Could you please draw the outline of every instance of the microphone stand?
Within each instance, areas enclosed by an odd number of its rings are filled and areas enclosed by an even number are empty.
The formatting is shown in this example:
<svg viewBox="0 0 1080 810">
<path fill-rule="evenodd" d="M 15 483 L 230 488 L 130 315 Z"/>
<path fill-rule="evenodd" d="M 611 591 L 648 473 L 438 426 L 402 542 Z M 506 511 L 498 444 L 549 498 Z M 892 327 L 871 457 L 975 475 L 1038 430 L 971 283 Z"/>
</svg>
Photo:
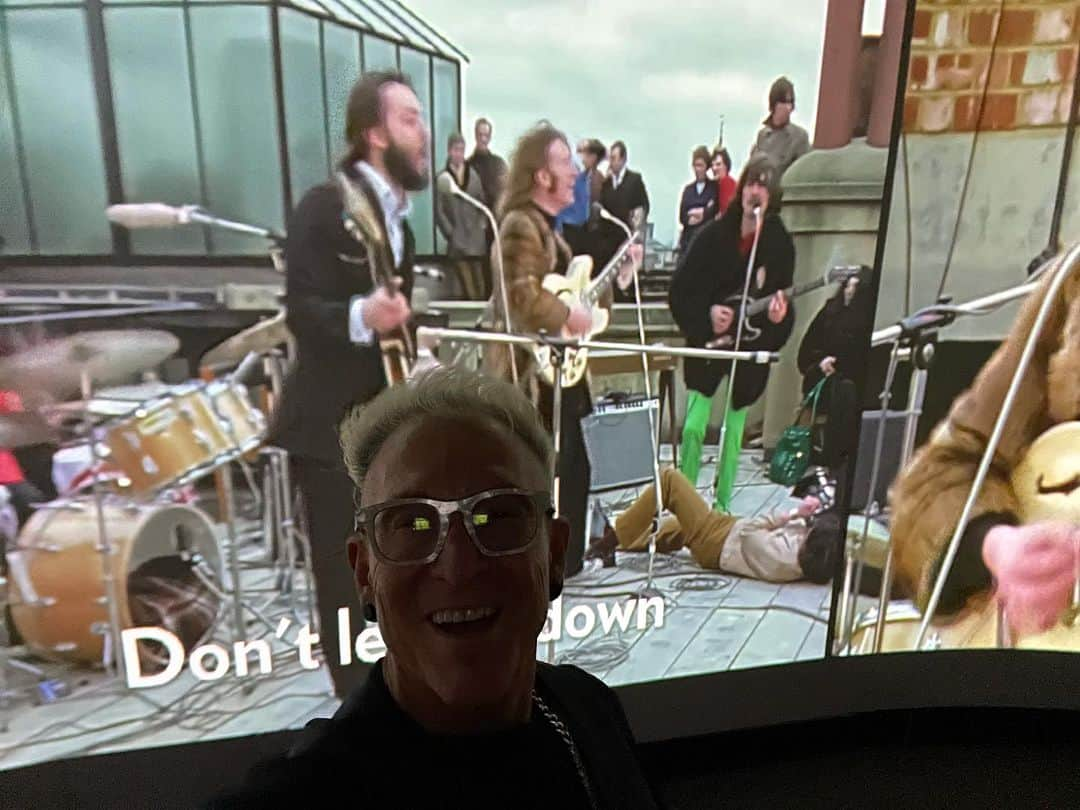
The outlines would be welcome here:
<svg viewBox="0 0 1080 810">
<path fill-rule="evenodd" d="M 755 233 L 748 261 L 738 318 L 734 348 L 737 353 L 740 349 L 745 318 L 744 314 L 748 305 L 749 289 L 750 283 L 753 276 L 755 259 L 762 229 L 761 206 L 755 206 L 753 212 L 755 219 Z M 714 478 L 714 499 L 723 467 L 728 415 L 733 401 L 733 396 L 737 367 L 737 362 L 733 362 L 728 377 L 723 412 L 723 417 L 720 428 L 716 474 Z"/>
<path fill-rule="evenodd" d="M 879 423 L 869 492 L 871 498 L 876 488 L 885 424 L 884 412 L 891 394 L 891 384 L 896 363 L 909 359 L 915 365 L 910 386 L 905 428 L 898 469 L 903 470 L 913 454 L 918 420 L 921 412 L 929 366 L 934 352 L 933 331 L 949 324 L 958 316 L 983 316 L 1006 304 L 1026 297 L 1037 289 L 1042 281 L 1034 280 L 1014 288 L 991 294 L 961 305 L 936 304 L 919 311 L 896 324 L 873 332 L 871 346 L 894 344 L 885 386 L 882 392 L 883 415 Z M 842 633 L 835 648 L 841 652 L 847 645 L 849 654 L 854 627 L 854 611 L 858 590 L 858 575 L 851 577 L 852 561 L 849 556 L 840 606 L 841 613 L 837 625 Z M 874 652 L 880 652 L 884 641 L 884 630 L 895 572 L 892 538 L 888 542 L 872 641 Z M 869 526 L 869 514 L 864 522 L 863 532 L 851 553 L 855 553 L 866 542 Z M 999 626 L 999 646 L 1009 646 L 1006 633 L 1002 632 L 1002 622 Z M 1033 277 L 1040 278 L 1050 265 L 1044 265 Z M 958 528 L 961 536 L 968 521 L 964 519 Z M 942 572 L 946 578 L 948 570 L 943 563 Z M 1022 368 L 1017 371 L 1017 380 L 1022 374 Z M 1031 338 L 1036 339 L 1040 325 Z M 920 639 L 917 649 L 923 647 Z"/>
<path fill-rule="evenodd" d="M 448 177 L 448 183 L 444 184 L 444 188 L 448 188 L 452 194 L 462 199 L 485 215 L 492 229 L 495 251 L 498 267 L 500 295 L 504 321 L 504 328 L 507 333 L 513 333 L 507 291 L 507 281 L 503 262 L 502 247 L 498 224 L 494 215 L 488 207 L 462 190 L 452 179 Z M 514 347 L 510 346 L 509 350 L 511 365 L 512 378 L 515 385 L 519 384 L 519 375 Z M 558 365 L 555 371 L 559 371 Z"/>
<path fill-rule="evenodd" d="M 985 450 L 959 521 L 948 546 L 936 581 L 924 614 L 913 650 L 922 649 L 929 627 L 941 598 L 944 587 L 959 548 L 960 542 L 970 520 L 975 504 L 984 484 L 1026 372 L 1030 365 L 1038 341 L 1049 317 L 1051 308 L 1062 287 L 1080 263 L 1080 242 L 1070 248 L 1054 271 L 1055 275 L 1049 283 L 1001 408 Z M 1003 609 L 999 607 L 999 631 L 1006 619 Z M 999 632 L 999 642 L 1008 642 L 1008 632 Z"/>
<path fill-rule="evenodd" d="M 267 239 L 279 246 L 283 245 L 286 239 L 285 235 L 273 229 L 265 228 L 216 217 L 199 206 L 180 206 L 180 224 L 193 223 Z"/>
<path fill-rule="evenodd" d="M 648 562 L 646 582 L 639 593 L 639 598 L 647 599 L 651 596 L 661 595 L 653 584 L 654 568 L 658 534 L 664 509 L 659 460 L 658 426 L 653 423 L 653 410 L 651 406 L 646 409 L 649 418 L 652 455 L 655 501 L 655 514 L 650 530 L 648 549 Z M 638 265 L 634 262 L 633 281 L 639 344 L 645 345 L 645 334 Z M 651 403 L 651 383 L 647 353 L 642 352 L 640 356 L 642 368 L 646 401 Z M 636 238 L 628 226 L 601 206 L 598 210 L 602 218 L 615 224 L 623 230 L 630 241 Z"/>
</svg>

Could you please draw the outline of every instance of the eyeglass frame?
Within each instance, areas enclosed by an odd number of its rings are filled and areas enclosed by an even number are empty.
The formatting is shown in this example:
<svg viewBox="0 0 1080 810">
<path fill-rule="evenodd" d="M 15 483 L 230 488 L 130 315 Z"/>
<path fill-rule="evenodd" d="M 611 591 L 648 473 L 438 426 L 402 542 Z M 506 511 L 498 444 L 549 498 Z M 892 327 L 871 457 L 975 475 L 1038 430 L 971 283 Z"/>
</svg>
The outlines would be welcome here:
<svg viewBox="0 0 1080 810">
<path fill-rule="evenodd" d="M 497 488 L 480 492 L 462 499 L 446 500 L 423 498 L 405 498 L 393 499 L 356 509 L 354 513 L 354 533 L 364 531 L 368 537 L 370 546 L 377 559 L 384 564 L 399 567 L 407 567 L 431 564 L 438 559 L 445 547 L 448 539 L 450 518 L 455 514 L 461 513 L 465 529 L 473 544 L 483 556 L 493 558 L 505 557 L 523 553 L 532 547 L 540 533 L 540 525 L 529 542 L 519 549 L 495 552 L 484 548 L 476 535 L 471 510 L 477 504 L 490 497 L 509 494 L 526 496 L 540 509 L 541 517 L 554 517 L 551 492 L 516 488 Z M 408 504 L 423 504 L 435 508 L 440 517 L 439 536 L 434 549 L 424 558 L 413 561 L 399 561 L 391 559 L 380 549 L 375 538 L 375 519 L 378 513 L 388 508 Z"/>
</svg>

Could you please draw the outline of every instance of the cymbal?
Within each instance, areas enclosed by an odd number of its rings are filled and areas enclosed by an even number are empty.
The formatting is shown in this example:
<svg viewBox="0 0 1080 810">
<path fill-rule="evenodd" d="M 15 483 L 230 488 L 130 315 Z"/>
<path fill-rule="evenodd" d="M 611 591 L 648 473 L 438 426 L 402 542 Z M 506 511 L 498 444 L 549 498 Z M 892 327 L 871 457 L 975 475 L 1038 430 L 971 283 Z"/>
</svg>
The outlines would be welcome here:
<svg viewBox="0 0 1080 810">
<path fill-rule="evenodd" d="M 239 364 L 250 352 L 267 352 L 286 342 L 292 337 L 285 320 L 285 312 L 283 311 L 273 317 L 259 322 L 232 336 L 208 350 L 200 359 L 200 366 L 223 366 Z"/>
<path fill-rule="evenodd" d="M 0 415 L 0 448 L 10 449 L 53 442 L 57 441 L 57 431 L 40 415 L 33 413 L 9 413 Z"/>
<path fill-rule="evenodd" d="M 0 360 L 0 388 L 40 391 L 62 398 L 79 393 L 81 388 L 81 374 L 85 371 L 95 386 L 123 384 L 136 374 L 153 368 L 177 352 L 181 342 L 169 332 L 158 330 L 101 330 L 68 336 L 47 341 Z"/>
</svg>

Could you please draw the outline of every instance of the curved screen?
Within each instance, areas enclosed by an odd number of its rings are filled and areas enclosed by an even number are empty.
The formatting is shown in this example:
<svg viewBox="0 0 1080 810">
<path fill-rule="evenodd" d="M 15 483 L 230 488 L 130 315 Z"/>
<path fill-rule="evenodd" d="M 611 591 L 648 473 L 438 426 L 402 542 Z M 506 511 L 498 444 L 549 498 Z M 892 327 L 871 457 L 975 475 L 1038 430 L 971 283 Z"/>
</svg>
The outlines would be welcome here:
<svg viewBox="0 0 1080 810">
<path fill-rule="evenodd" d="M 587 262 L 560 266 L 563 298 L 590 307 L 592 348 L 566 359 L 560 420 L 561 464 L 555 507 L 571 528 L 565 580 L 537 640 L 537 660 L 579 666 L 616 688 L 811 661 L 861 646 L 831 609 L 863 633 L 868 598 L 842 599 L 853 576 L 868 594 L 868 542 L 848 575 L 843 519 L 866 480 L 866 415 L 879 359 L 869 347 L 879 287 L 878 327 L 923 305 L 928 286 L 902 261 L 904 232 L 914 232 L 914 268 L 935 268 L 968 160 L 960 90 L 949 125 L 938 127 L 942 89 L 924 86 L 928 58 L 946 70 L 934 40 L 951 4 L 917 4 L 905 129 L 907 185 L 891 182 L 893 120 L 906 25 L 904 3 L 691 2 L 680 14 L 648 2 L 553 3 L 343 0 L 326 13 L 305 2 L 268 6 L 162 3 L 53 7 L 5 2 L 0 37 L 0 149 L 0 226 L 6 241 L 0 381 L 0 526 L 5 548 L 0 698 L 0 767 L 302 728 L 311 719 L 330 716 L 386 652 L 378 617 L 361 609 L 344 539 L 353 531 L 353 492 L 329 426 L 347 405 L 398 379 L 374 347 L 367 302 L 383 262 L 415 263 L 407 292 L 427 360 L 473 365 L 496 269 L 522 261 L 509 238 L 496 243 L 474 201 L 511 203 L 525 177 L 530 215 Z M 324 182 L 345 156 L 364 153 L 346 134 L 351 89 L 361 74 L 390 68 L 409 80 L 407 125 L 427 138 L 386 157 L 385 171 L 346 160 L 353 197 Z M 1000 150 L 1020 137 L 1024 151 L 1061 146 L 1063 126 L 1026 129 L 982 135 L 966 205 L 983 219 L 958 233 L 988 256 L 981 232 L 1005 240 L 997 212 L 1019 164 Z M 515 144 L 541 118 L 563 131 L 568 158 L 529 173 Z M 958 298 L 997 287 L 984 263 L 957 250 L 947 275 Z M 387 173 L 402 184 L 425 149 L 431 180 L 402 206 Z M 404 513 L 413 534 L 432 538 L 440 516 L 432 507 Z M 554 376 L 551 346 L 528 357 L 540 393 Z M 478 538 L 490 516 L 535 505 L 484 501 L 472 515 Z M 77 184 L 53 159 L 79 140 Z M 628 235 L 641 247 L 638 275 L 627 269 Z M 879 221 L 891 205 L 887 248 L 878 245 Z M 490 620 L 462 609 L 443 623 Z M 896 597 L 912 569 L 898 556 Z M 994 91 L 985 108 L 996 129 L 1000 100 Z M 1034 197 L 1026 210 L 1035 224 L 1046 210 Z M 539 406 L 552 431 L 552 404 Z"/>
</svg>

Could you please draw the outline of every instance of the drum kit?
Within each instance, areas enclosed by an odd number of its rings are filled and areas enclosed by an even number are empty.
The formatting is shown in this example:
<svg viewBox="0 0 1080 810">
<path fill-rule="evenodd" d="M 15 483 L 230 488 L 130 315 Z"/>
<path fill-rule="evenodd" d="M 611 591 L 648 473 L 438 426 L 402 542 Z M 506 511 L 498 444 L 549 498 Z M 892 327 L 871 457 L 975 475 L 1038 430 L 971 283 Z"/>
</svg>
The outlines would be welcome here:
<svg viewBox="0 0 1080 810">
<path fill-rule="evenodd" d="M 140 385 L 123 385 L 140 373 L 147 373 L 179 349 L 179 341 L 167 332 L 143 330 L 93 332 L 56 339 L 0 361 L 0 389 L 21 391 L 28 412 L 0 415 L 0 447 L 10 449 L 47 442 L 61 446 L 54 459 L 54 478 L 64 485 L 59 499 L 40 505 L 13 537 L 6 537 L 7 578 L 0 580 L 0 607 L 7 607 L 14 629 L 34 656 L 70 667 L 102 666 L 123 674 L 122 629 L 156 624 L 176 634 L 188 652 L 216 635 L 224 622 L 231 626 L 232 641 L 248 641 L 249 623 L 259 622 L 272 634 L 282 613 L 303 621 L 314 620 L 308 540 L 293 519 L 294 507 L 285 451 L 264 445 L 267 418 L 252 402 L 239 369 L 223 377 L 170 386 L 152 380 Z M 276 347 L 289 337 L 273 318 L 229 339 L 208 355 L 218 368 L 244 356 L 261 361 L 271 386 L 280 385 L 285 360 Z M 239 532 L 232 478 L 238 465 L 250 486 L 259 517 L 246 532 Z M 217 486 L 220 527 L 193 499 L 196 485 L 213 480 Z M 241 573 L 254 567 L 274 570 L 272 587 L 243 587 Z M 163 669 L 157 645 L 140 642 L 139 657 L 143 672 Z M 255 538 L 265 538 L 265 553 L 241 559 L 241 546 Z M 0 648 L 0 680 L 13 663 L 14 647 Z M 53 401 L 30 404 L 30 392 L 42 392 Z M 302 619 L 297 591 L 306 602 Z M 262 474 L 259 488 L 253 468 Z M 21 672 L 33 666 L 19 661 Z"/>
</svg>

